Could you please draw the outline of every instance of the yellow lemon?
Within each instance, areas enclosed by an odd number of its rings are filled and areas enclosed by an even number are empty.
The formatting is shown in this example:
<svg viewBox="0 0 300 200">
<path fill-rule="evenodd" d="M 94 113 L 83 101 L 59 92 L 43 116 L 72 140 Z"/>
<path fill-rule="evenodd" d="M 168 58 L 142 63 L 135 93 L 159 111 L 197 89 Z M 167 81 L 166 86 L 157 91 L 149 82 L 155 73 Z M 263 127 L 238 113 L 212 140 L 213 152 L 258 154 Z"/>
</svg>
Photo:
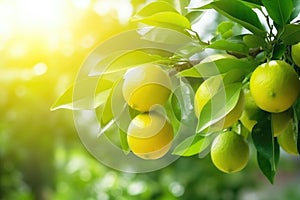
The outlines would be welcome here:
<svg viewBox="0 0 300 200">
<path fill-rule="evenodd" d="M 144 112 L 150 111 L 153 106 L 157 105 L 161 105 L 165 104 L 169 97 L 171 92 L 171 81 L 168 75 L 160 66 L 152 64 L 148 64 L 129 69 L 125 74 L 124 81 L 122 89 L 123 96 L 128 105 L 135 109 L 139 111 Z"/>
<path fill-rule="evenodd" d="M 199 119 L 199 116 L 202 110 L 205 105 L 218 91 L 221 85 L 223 80 L 221 76 L 216 76 L 208 79 L 203 82 L 199 87 L 196 92 L 194 100 L 194 108 L 195 114 Z M 236 122 L 237 122 L 241 115 L 243 111 L 244 105 L 244 95 L 241 91 L 240 96 L 237 105 L 223 118 L 214 124 L 213 123 L 214 128 L 223 129 L 223 128 L 227 128 L 231 126 Z"/>
<path fill-rule="evenodd" d="M 127 134 L 127 138 L 128 144 L 132 152 L 139 157 L 145 159 L 157 159 L 165 155 L 168 151 L 170 149 L 173 138 L 173 127 L 169 122 L 166 117 L 161 114 L 154 112 L 148 113 L 143 113 L 136 116 L 131 122 L 128 128 Z"/>
<path fill-rule="evenodd" d="M 275 113 L 282 112 L 286 110 L 291 107 L 297 98 L 299 94 L 300 90 L 300 82 L 297 74 L 293 68 L 287 63 L 283 61 L 278 60 L 274 60 L 267 63 L 262 64 L 255 69 L 250 79 L 250 88 L 251 94 L 257 106 L 263 110 Z"/>
</svg>

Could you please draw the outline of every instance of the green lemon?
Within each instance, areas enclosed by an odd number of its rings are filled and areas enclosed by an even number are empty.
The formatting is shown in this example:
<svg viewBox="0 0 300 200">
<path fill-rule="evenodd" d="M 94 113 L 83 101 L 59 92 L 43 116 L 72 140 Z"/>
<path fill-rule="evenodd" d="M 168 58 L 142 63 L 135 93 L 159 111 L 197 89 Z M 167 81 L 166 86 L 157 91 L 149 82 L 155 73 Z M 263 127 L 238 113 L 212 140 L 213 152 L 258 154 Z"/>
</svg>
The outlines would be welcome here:
<svg viewBox="0 0 300 200">
<path fill-rule="evenodd" d="M 224 172 L 227 173 L 232 173 L 237 172 L 241 170 L 247 165 L 249 158 L 249 146 L 247 142 L 244 137 L 232 131 L 227 131 L 223 133 L 222 133 L 215 138 L 212 144 L 211 149 L 211 158 L 213 163 L 219 170 Z"/>
</svg>

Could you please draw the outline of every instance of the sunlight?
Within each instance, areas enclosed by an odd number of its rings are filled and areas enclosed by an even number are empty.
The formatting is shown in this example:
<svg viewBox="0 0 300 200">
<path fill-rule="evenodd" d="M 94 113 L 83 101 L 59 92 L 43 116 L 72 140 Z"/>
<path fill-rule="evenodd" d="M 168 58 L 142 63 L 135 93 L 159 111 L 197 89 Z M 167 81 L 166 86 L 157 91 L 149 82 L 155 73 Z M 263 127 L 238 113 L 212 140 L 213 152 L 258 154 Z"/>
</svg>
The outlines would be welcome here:
<svg viewBox="0 0 300 200">
<path fill-rule="evenodd" d="M 16 17 L 20 27 L 30 29 L 39 29 L 50 30 L 57 29 L 63 26 L 65 17 L 66 17 L 64 13 L 66 11 L 63 4 L 58 0 L 27 0 L 25 1 L 16 1 L 15 6 L 17 15 Z"/>
</svg>

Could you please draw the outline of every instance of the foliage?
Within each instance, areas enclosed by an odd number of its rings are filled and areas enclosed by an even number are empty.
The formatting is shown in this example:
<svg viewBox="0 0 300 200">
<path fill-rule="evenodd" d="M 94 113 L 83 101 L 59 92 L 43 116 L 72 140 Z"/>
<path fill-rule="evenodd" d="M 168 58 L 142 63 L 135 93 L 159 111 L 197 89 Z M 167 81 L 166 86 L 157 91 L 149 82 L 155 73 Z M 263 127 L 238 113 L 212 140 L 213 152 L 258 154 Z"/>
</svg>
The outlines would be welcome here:
<svg viewBox="0 0 300 200">
<path fill-rule="evenodd" d="M 104 81 L 109 83 L 121 81 L 122 77 L 127 69 L 142 64 L 150 62 L 159 64 L 170 72 L 177 85 L 175 92 L 179 91 L 191 95 L 183 95 L 177 99 L 172 97 L 165 107 L 168 116 L 175 125 L 179 121 L 195 129 L 194 135 L 186 135 L 185 140 L 178 142 L 173 154 L 183 156 L 190 156 L 203 153 L 207 150 L 214 137 L 223 131 L 210 131 L 208 127 L 229 113 L 236 105 L 240 91 L 247 87 L 251 74 L 259 64 L 272 60 L 284 60 L 297 69 L 291 57 L 291 45 L 300 42 L 300 26 L 295 19 L 300 7 L 299 1 L 293 0 L 217 0 L 198 7 L 191 7 L 189 1 L 161 0 L 152 2 L 146 5 L 134 15 L 131 22 L 139 25 L 137 41 L 146 41 L 150 44 L 160 44 L 167 48 L 177 44 L 175 52 L 167 52 L 159 50 L 143 48 L 132 50 L 128 50 L 124 42 L 125 51 L 103 52 L 103 59 L 94 66 L 90 66 L 98 76 L 99 82 Z M 252 137 L 247 140 L 253 143 L 257 153 L 257 161 L 261 170 L 271 183 L 273 183 L 280 157 L 278 141 L 273 135 L 270 113 L 262 111 L 257 115 L 258 122 L 252 130 Z M 90 107 L 90 99 L 86 100 L 84 95 L 78 100 L 82 101 L 74 107 L 67 106 L 74 103 L 69 89 L 52 108 L 88 109 L 94 108 L 106 110 L 97 114 L 100 119 L 105 118 L 107 115 L 112 116 L 111 123 L 104 123 L 100 120 L 100 125 L 106 129 L 118 120 L 111 109 L 106 109 L 104 102 L 109 102 L 111 97 L 108 92 L 117 90 L 115 84 L 99 84 L 100 89 L 95 90 L 94 106 Z M 223 80 L 223 88 L 204 107 L 196 124 L 196 117 L 193 112 L 193 95 L 196 87 L 206 79 L 220 74 Z M 193 28 L 197 21 L 209 8 L 214 10 L 229 20 L 218 25 L 213 37 L 207 42 L 203 40 Z M 225 58 L 214 61 L 201 62 L 207 50 L 229 54 L 235 56 L 232 58 Z M 298 140 L 298 151 L 299 149 L 299 98 L 294 106 L 294 118 L 295 136 Z M 230 128 L 243 135 L 241 126 L 238 122 Z M 237 33 L 232 29 L 236 26 L 245 31 Z M 181 39 L 174 32 L 184 35 Z M 183 87 L 182 82 L 189 86 Z M 175 126 L 178 132 L 179 126 Z M 218 107 L 213 109 L 214 105 Z"/>
</svg>

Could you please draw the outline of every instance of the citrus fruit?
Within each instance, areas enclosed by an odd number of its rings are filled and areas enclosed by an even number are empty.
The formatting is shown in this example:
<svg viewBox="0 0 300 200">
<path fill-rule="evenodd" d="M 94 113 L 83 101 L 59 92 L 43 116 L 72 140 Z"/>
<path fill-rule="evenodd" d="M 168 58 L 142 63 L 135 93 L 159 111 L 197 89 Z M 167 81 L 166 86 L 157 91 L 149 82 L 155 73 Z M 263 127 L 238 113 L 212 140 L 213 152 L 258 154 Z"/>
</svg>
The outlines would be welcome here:
<svg viewBox="0 0 300 200">
<path fill-rule="evenodd" d="M 247 142 L 244 138 L 244 137 L 232 131 L 226 131 L 217 136 L 214 140 L 211 147 L 211 158 L 214 165 L 220 170 L 226 173 L 230 173 L 237 172 L 241 170 L 247 165 L 249 158 L 249 146 Z"/>
<path fill-rule="evenodd" d="M 292 51 L 291 49 L 292 53 L 291 51 L 292 58 L 295 64 L 299 67 L 300 67 L 300 42 L 292 46 Z"/>
<path fill-rule="evenodd" d="M 152 112 L 148 113 L 143 113 L 138 115 L 133 119 L 129 125 L 127 133 L 127 138 L 128 144 L 132 152 L 139 157 L 145 159 L 157 159 L 165 155 L 168 151 L 170 149 L 173 137 L 173 128 L 167 119 L 163 115 L 156 112 Z"/>
<path fill-rule="evenodd" d="M 128 105 L 137 110 L 142 112 L 146 112 L 150 110 L 154 105 L 163 105 L 168 99 L 170 95 L 171 91 L 171 81 L 168 75 L 160 66 L 152 64 L 146 64 L 130 69 L 125 73 L 123 86 L 122 89 L 123 96 Z"/>
<path fill-rule="evenodd" d="M 294 69 L 287 63 L 283 61 L 278 60 L 275 60 L 262 64 L 255 69 L 250 79 L 250 88 L 251 94 L 257 106 L 263 110 L 275 113 L 282 112 L 290 108 L 297 98 L 299 94 L 300 88 L 300 83 L 297 75 Z"/>
<path fill-rule="evenodd" d="M 293 123 L 291 119 L 290 121 L 287 128 L 285 129 L 283 133 L 282 133 L 277 137 L 278 141 L 279 144 L 284 151 L 290 154 L 297 155 L 299 154 L 297 148 L 297 144 L 296 140 L 294 136 Z"/>
<path fill-rule="evenodd" d="M 254 100 L 251 94 L 249 89 L 244 89 L 245 99 L 245 103 L 244 110 L 240 118 L 241 123 L 251 132 L 253 127 L 257 123 L 256 116 L 258 113 L 260 109 L 259 109 L 254 101 Z"/>
<path fill-rule="evenodd" d="M 273 133 L 274 137 L 276 137 L 280 135 L 288 126 L 290 121 L 292 120 L 290 110 L 285 111 L 280 113 L 272 113 L 271 116 L 272 121 Z"/>
<path fill-rule="evenodd" d="M 222 80 L 221 76 L 216 76 L 208 79 L 203 82 L 199 87 L 196 92 L 194 100 L 194 107 L 195 115 L 199 118 L 201 112 L 206 103 L 217 93 L 221 85 L 223 80 Z M 241 91 L 239 99 L 236 105 L 225 117 L 221 119 L 213 125 L 216 128 L 220 129 L 227 128 L 234 124 L 236 122 L 237 122 L 241 115 L 243 111 L 244 103 L 244 95 Z"/>
<path fill-rule="evenodd" d="M 201 111 L 207 102 L 216 94 L 219 89 L 222 82 L 223 81 L 221 76 L 213 76 L 215 77 L 210 77 L 210 78 L 201 83 L 197 90 L 195 94 L 194 101 L 194 108 L 195 114 L 198 118 L 199 116 Z"/>
</svg>

